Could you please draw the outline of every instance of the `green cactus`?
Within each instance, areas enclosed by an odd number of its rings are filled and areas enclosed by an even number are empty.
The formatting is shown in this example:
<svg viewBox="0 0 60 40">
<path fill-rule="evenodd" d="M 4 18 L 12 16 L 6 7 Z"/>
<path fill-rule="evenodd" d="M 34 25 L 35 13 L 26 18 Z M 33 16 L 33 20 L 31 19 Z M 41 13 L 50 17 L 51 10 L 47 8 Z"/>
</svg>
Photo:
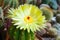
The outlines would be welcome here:
<svg viewBox="0 0 60 40">
<path fill-rule="evenodd" d="M 50 8 L 46 7 L 41 7 L 42 12 L 43 10 L 43 14 L 44 16 L 45 14 L 46 20 L 50 21 L 53 16 L 53 12 Z"/>
<path fill-rule="evenodd" d="M 35 36 L 36 35 L 32 32 L 28 33 L 27 30 L 23 31 L 25 30 L 16 29 L 16 27 L 12 27 L 12 25 L 8 31 L 10 35 L 10 39 L 13 40 L 34 40 Z"/>
<path fill-rule="evenodd" d="M 8 5 L 11 7 L 15 8 L 18 7 L 19 3 L 18 0 L 4 0 L 4 7 Z"/>
</svg>

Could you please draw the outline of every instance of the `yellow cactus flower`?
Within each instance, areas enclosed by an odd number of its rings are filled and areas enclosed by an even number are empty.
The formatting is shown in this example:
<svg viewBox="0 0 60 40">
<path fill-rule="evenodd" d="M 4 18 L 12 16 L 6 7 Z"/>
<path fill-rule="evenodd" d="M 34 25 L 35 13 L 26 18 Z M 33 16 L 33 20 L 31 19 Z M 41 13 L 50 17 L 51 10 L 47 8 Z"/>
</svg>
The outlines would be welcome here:
<svg viewBox="0 0 60 40">
<path fill-rule="evenodd" d="M 33 5 L 25 4 L 24 5 L 20 5 L 18 8 L 9 10 L 9 14 L 10 12 L 9 16 L 13 21 L 14 25 L 18 26 L 15 28 L 20 28 L 20 30 L 24 29 L 22 30 L 27 30 L 29 33 L 30 31 L 35 32 L 37 30 L 39 30 L 45 28 L 45 24 L 46 20 L 45 21 L 45 16 L 42 15 L 42 11 L 37 7 Z"/>
</svg>

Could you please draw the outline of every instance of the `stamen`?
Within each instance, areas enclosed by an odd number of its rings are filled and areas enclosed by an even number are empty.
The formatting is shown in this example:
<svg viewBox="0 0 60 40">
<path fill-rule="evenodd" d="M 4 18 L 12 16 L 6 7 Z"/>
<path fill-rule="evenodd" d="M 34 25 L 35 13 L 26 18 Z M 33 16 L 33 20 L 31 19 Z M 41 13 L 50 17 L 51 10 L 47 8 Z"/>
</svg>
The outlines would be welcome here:
<svg viewBox="0 0 60 40">
<path fill-rule="evenodd" d="M 27 19 L 29 20 L 30 18 L 28 15 Z"/>
</svg>

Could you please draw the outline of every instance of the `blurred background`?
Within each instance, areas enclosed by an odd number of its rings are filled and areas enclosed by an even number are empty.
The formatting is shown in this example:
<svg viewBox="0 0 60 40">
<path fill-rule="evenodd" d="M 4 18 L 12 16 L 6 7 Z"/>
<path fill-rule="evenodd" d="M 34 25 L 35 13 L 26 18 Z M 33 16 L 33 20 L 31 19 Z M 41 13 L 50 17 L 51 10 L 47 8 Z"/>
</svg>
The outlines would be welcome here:
<svg viewBox="0 0 60 40">
<path fill-rule="evenodd" d="M 36 6 L 40 9 L 42 10 L 43 14 L 44 15 L 45 15 L 47 22 L 46 24 L 47 26 L 48 27 L 40 31 L 38 31 L 35 33 L 36 37 L 36 40 L 60 40 L 60 0 L 0 0 L 0 40 L 10 40 L 8 32 L 9 27 L 10 29 L 11 22 L 12 20 L 8 18 L 7 17 L 8 13 L 8 9 L 12 8 L 16 8 L 20 5 L 25 4 L 31 4 Z"/>
</svg>

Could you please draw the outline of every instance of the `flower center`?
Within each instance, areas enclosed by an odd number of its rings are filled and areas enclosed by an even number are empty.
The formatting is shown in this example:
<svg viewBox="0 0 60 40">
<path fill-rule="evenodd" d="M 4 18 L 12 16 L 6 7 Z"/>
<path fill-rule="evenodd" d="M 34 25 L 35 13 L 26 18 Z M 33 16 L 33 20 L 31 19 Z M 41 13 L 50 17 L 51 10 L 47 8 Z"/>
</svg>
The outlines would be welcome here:
<svg viewBox="0 0 60 40">
<path fill-rule="evenodd" d="M 28 16 L 27 19 L 28 20 L 31 18 Z"/>
<path fill-rule="evenodd" d="M 33 18 L 30 16 L 26 16 L 25 18 L 24 16 L 24 21 L 27 23 L 32 23 L 33 22 Z"/>
</svg>

